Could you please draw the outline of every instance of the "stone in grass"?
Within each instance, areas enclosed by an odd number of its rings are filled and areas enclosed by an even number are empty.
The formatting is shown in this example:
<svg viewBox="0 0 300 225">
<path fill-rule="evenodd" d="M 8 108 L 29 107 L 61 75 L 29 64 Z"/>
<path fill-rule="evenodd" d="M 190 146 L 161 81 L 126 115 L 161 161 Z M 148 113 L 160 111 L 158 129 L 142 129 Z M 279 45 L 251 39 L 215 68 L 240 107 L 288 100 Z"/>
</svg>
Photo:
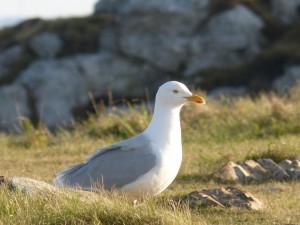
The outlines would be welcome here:
<svg viewBox="0 0 300 225">
<path fill-rule="evenodd" d="M 227 188 L 204 189 L 200 191 L 196 191 L 192 192 L 183 198 L 181 202 L 187 202 L 190 207 L 201 206 L 214 206 L 229 207 L 229 208 L 233 207 L 246 209 L 253 210 L 259 210 L 263 209 L 263 203 L 248 192 L 232 187 L 225 187 Z"/>
<path fill-rule="evenodd" d="M 8 189 L 12 191 L 20 191 L 26 194 L 30 194 L 29 195 L 33 194 L 44 193 L 50 193 L 58 190 L 58 188 L 45 182 L 32 179 L 28 178 L 20 177 L 10 177 L 8 178 L 3 179 L 3 183 L 7 185 Z"/>
<path fill-rule="evenodd" d="M 300 161 L 295 159 L 296 160 L 284 160 L 277 165 L 272 159 L 258 159 L 257 162 L 253 160 L 248 160 L 235 163 L 233 162 L 228 162 L 216 172 L 212 174 L 213 178 L 219 181 L 245 183 L 256 181 L 260 182 L 273 180 L 280 181 L 284 181 L 290 179 L 300 179 Z"/>
<path fill-rule="evenodd" d="M 257 161 L 261 166 L 272 174 L 273 179 L 281 181 L 282 180 L 286 180 L 291 178 L 287 172 L 273 161 L 272 159 L 258 159 Z"/>
<path fill-rule="evenodd" d="M 254 179 L 244 168 L 237 164 L 233 162 L 228 162 L 219 170 L 212 175 L 214 179 L 218 180 L 222 180 L 222 181 L 226 180 L 227 181 L 236 183 L 237 182 L 248 182 Z"/>
<path fill-rule="evenodd" d="M 270 180 L 271 178 L 271 174 L 259 164 L 253 160 L 247 160 L 245 161 L 237 163 L 239 164 L 245 169 L 253 176 L 255 180 L 259 181 Z"/>
<path fill-rule="evenodd" d="M 79 198 L 82 201 L 88 203 L 93 203 L 99 201 L 99 200 L 108 202 L 109 205 L 110 199 L 104 198 L 96 192 L 84 191 L 80 189 L 75 190 L 66 188 L 67 189 L 61 189 L 45 182 L 29 178 L 21 177 L 11 177 L 5 178 L 2 176 L 0 176 L 0 186 L 4 187 L 11 191 L 16 192 L 14 191 L 19 191 L 29 196 L 35 197 L 33 196 L 47 195 L 51 194 L 57 196 L 57 195 L 62 196 L 67 199 L 72 198 L 75 196 Z"/>
<path fill-rule="evenodd" d="M 285 160 L 281 161 L 278 165 L 286 171 L 292 179 L 300 179 L 300 161 L 295 159 L 296 160 Z"/>
</svg>

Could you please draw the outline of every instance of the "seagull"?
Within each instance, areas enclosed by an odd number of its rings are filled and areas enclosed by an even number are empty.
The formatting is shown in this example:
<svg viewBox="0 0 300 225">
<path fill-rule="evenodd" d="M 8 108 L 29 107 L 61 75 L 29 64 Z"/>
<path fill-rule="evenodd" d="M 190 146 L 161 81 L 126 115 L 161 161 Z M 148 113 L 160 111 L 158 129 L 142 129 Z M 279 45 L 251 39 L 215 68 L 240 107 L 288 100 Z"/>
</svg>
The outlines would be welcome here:
<svg viewBox="0 0 300 225">
<path fill-rule="evenodd" d="M 152 120 L 146 129 L 141 133 L 131 138 L 113 144 L 109 146 L 98 149 L 97 152 L 89 156 L 86 161 L 76 165 L 68 167 L 66 170 L 59 173 L 54 181 L 55 186 L 92 191 L 95 190 L 95 186 L 110 190 L 115 190 L 126 193 L 134 197 L 153 196 L 157 195 L 166 189 L 172 182 L 175 178 L 179 170 L 182 159 L 181 127 L 180 124 L 180 110 L 184 104 L 191 101 L 201 104 L 205 104 L 205 100 L 200 96 L 192 94 L 184 84 L 176 81 L 169 81 L 160 86 L 157 92 Z"/>
</svg>

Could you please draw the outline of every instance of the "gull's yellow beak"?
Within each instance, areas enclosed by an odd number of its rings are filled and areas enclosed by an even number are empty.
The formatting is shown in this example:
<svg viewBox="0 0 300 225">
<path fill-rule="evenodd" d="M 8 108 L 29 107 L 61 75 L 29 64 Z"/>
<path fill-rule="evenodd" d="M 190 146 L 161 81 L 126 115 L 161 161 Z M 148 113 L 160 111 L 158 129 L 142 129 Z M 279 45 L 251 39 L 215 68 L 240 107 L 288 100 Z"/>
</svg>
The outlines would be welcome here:
<svg viewBox="0 0 300 225">
<path fill-rule="evenodd" d="M 205 99 L 202 97 L 198 95 L 193 95 L 195 94 L 191 95 L 193 96 L 185 97 L 188 101 L 193 101 L 200 104 L 205 104 Z"/>
</svg>

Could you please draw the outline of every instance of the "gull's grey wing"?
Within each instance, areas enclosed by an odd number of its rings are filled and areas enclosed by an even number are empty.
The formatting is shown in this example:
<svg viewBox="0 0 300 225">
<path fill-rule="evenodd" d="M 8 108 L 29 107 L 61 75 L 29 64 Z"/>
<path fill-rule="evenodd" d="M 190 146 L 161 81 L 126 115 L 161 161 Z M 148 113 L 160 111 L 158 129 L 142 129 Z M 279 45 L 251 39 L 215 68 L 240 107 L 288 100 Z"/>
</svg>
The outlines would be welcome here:
<svg viewBox="0 0 300 225">
<path fill-rule="evenodd" d="M 156 163 L 156 157 L 153 151 L 154 146 L 151 143 L 145 136 L 140 135 L 133 138 L 119 142 L 107 147 L 99 149 L 96 153 L 92 155 L 84 162 L 70 167 L 59 174 L 55 182 L 58 185 L 77 187 L 90 190 L 96 183 L 103 185 L 104 188 L 109 189 L 113 187 L 118 188 L 130 183 L 136 180 L 154 167 Z"/>
</svg>

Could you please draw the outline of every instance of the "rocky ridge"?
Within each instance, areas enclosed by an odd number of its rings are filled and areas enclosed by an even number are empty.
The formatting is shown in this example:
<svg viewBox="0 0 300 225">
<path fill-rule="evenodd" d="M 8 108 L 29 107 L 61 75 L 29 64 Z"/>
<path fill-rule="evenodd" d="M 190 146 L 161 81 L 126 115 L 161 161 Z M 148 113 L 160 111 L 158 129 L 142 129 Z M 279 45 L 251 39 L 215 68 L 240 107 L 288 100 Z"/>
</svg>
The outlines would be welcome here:
<svg viewBox="0 0 300 225">
<path fill-rule="evenodd" d="M 298 39 L 300 34 L 299 0 L 285 1 L 281 0 L 259 1 L 181 0 L 169 0 L 165 1 L 153 0 L 146 1 L 136 0 L 101 0 L 95 5 L 95 14 L 84 18 L 74 18 L 49 21 L 34 19 L 26 21 L 14 27 L 0 30 L 0 102 L 3 110 L 0 110 L 0 130 L 18 130 L 21 118 L 28 117 L 35 123 L 41 121 L 51 129 L 61 126 L 68 126 L 81 115 L 86 113 L 87 108 L 91 105 L 89 96 L 99 99 L 106 98 L 109 92 L 113 93 L 116 99 L 138 97 L 142 99 L 145 95 L 145 88 L 149 90 L 151 97 L 155 94 L 157 87 L 166 80 L 179 80 L 218 95 L 233 93 L 245 94 L 261 90 L 273 90 L 284 93 L 299 82 L 300 48 Z"/>
</svg>

